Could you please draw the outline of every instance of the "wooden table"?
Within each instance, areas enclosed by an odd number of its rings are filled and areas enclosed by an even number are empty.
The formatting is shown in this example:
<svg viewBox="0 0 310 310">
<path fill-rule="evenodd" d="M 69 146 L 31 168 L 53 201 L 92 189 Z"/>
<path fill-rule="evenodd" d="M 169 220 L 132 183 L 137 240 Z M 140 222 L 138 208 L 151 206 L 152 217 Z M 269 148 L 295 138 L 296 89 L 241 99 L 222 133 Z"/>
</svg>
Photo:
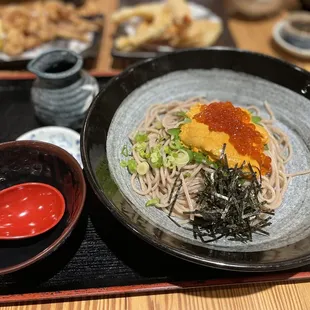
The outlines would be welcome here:
<svg viewBox="0 0 310 310">
<path fill-rule="evenodd" d="M 209 309 L 218 310 L 222 309 L 255 310 L 271 310 L 310 309 L 310 283 L 304 282 L 297 283 L 289 282 L 273 282 L 271 283 L 220 287 L 216 288 L 196 289 L 192 289 L 173 293 L 151 294 L 136 296 L 127 296 L 113 297 L 98 299 L 91 299 L 53 303 L 34 303 L 19 305 L 8 305 L 0 308 L 8 310 L 17 309 L 30 310 L 51 310 L 62 309 L 67 310 L 72 309 L 125 310 L 169 309 L 186 310 Z M 284 17 L 286 13 L 282 12 L 277 16 L 267 20 L 254 22 L 232 19 L 229 21 L 229 25 L 237 44 L 241 48 L 264 53 L 287 60 L 300 66 L 308 70 L 310 69 L 310 61 L 305 61 L 299 60 L 287 54 L 276 47 L 272 44 L 271 33 L 273 25 L 279 20 Z M 109 39 L 113 31 L 113 27 L 109 22 L 109 15 L 117 6 L 116 1 L 98 0 L 102 2 L 102 10 L 107 16 L 104 37 L 98 59 L 96 64 L 92 71 L 104 71 L 111 70 L 111 63 L 110 50 L 112 42 Z M 21 74 L 14 72 L 0 72 L 0 77 L 3 76 Z"/>
</svg>

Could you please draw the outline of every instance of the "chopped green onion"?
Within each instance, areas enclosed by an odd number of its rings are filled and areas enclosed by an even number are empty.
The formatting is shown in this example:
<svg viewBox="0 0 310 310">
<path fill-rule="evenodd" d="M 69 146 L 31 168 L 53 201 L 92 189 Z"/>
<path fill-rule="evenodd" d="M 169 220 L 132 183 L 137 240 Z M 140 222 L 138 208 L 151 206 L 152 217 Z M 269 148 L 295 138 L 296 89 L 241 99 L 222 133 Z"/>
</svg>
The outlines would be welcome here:
<svg viewBox="0 0 310 310">
<path fill-rule="evenodd" d="M 197 152 L 193 152 L 193 160 L 197 163 L 202 163 L 205 158 L 205 156 L 201 153 Z"/>
<path fill-rule="evenodd" d="M 138 164 L 136 168 L 137 173 L 140 175 L 145 175 L 149 170 L 149 164 L 146 162 L 142 162 Z"/>
<path fill-rule="evenodd" d="M 154 198 L 149 200 L 146 202 L 146 207 L 155 206 L 160 203 L 160 199 L 158 198 Z"/>
<path fill-rule="evenodd" d="M 180 168 L 184 166 L 189 163 L 190 159 L 189 160 L 189 156 L 187 152 L 183 150 L 179 150 L 178 153 L 178 155 L 176 159 L 175 160 L 176 165 Z"/>
<path fill-rule="evenodd" d="M 268 151 L 269 149 L 268 145 L 266 143 L 264 146 L 264 150 Z"/>
<path fill-rule="evenodd" d="M 140 157 L 145 158 L 147 158 L 148 153 L 146 152 L 147 144 L 146 142 L 140 142 L 142 143 L 137 143 L 135 146 L 136 151 L 139 153 Z"/>
<path fill-rule="evenodd" d="M 180 140 L 178 139 L 174 140 L 169 142 L 171 143 L 169 145 L 171 149 L 173 149 L 177 150 L 181 149 L 182 145 Z"/>
<path fill-rule="evenodd" d="M 136 135 L 134 141 L 135 139 L 135 142 L 139 143 L 148 141 L 148 137 L 146 133 L 142 133 L 138 132 Z"/>
<path fill-rule="evenodd" d="M 183 124 L 188 123 L 192 122 L 190 121 L 192 120 L 188 117 L 186 112 L 180 111 L 178 112 L 176 112 L 175 115 L 179 117 L 183 118 Z"/>
<path fill-rule="evenodd" d="M 127 145 L 124 145 L 122 149 L 121 154 L 126 157 L 130 156 L 129 155 L 129 151 L 127 147 Z"/>
<path fill-rule="evenodd" d="M 170 146 L 165 146 L 164 148 L 164 152 L 167 154 L 171 154 L 172 151 L 171 150 L 169 147 Z"/>
<path fill-rule="evenodd" d="M 169 155 L 169 157 L 168 155 L 164 161 L 164 166 L 170 169 L 171 169 L 175 168 L 176 164 L 175 163 L 175 158 L 173 156 Z"/>
<path fill-rule="evenodd" d="M 163 159 L 160 153 L 160 151 L 159 147 L 153 147 L 150 156 L 150 163 L 153 168 L 158 168 L 162 167 L 163 163 Z"/>
<path fill-rule="evenodd" d="M 261 123 L 262 118 L 258 116 L 252 116 L 251 119 L 252 123 L 259 125 L 260 121 Z"/>
<path fill-rule="evenodd" d="M 189 157 L 189 161 L 190 163 L 193 159 L 193 151 L 190 150 L 190 149 L 183 147 L 181 149 L 187 152 Z"/>
<path fill-rule="evenodd" d="M 170 128 L 172 129 L 168 129 L 167 131 L 169 134 L 175 138 L 178 138 L 179 135 L 181 130 L 179 129 L 181 128 Z"/>
<path fill-rule="evenodd" d="M 186 117 L 187 118 L 184 118 L 183 124 L 190 123 L 192 120 L 190 118 Z"/>
<path fill-rule="evenodd" d="M 187 116 L 186 112 L 183 111 L 179 111 L 175 113 L 175 116 L 181 117 L 185 117 L 183 118 L 187 117 Z"/>
<path fill-rule="evenodd" d="M 129 164 L 127 166 L 130 173 L 132 174 L 136 172 L 137 164 L 137 163 L 134 159 L 130 159 L 130 161 L 129 159 L 127 163 Z"/>
<path fill-rule="evenodd" d="M 128 162 L 123 160 L 120 162 L 121 167 L 127 167 L 128 166 Z"/>
</svg>

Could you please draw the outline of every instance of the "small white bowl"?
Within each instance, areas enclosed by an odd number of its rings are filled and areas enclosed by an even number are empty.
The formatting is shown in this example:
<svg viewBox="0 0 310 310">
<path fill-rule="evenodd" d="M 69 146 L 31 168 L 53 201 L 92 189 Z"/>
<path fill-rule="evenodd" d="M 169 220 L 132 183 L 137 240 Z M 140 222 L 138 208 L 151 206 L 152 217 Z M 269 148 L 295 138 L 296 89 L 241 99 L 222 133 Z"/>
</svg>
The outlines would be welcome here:
<svg viewBox="0 0 310 310">
<path fill-rule="evenodd" d="M 42 127 L 26 132 L 15 140 L 33 140 L 45 142 L 53 144 L 62 148 L 72 155 L 79 163 L 83 169 L 80 152 L 80 135 L 75 131 L 71 129 L 65 127 L 57 126 L 46 126 Z"/>
</svg>

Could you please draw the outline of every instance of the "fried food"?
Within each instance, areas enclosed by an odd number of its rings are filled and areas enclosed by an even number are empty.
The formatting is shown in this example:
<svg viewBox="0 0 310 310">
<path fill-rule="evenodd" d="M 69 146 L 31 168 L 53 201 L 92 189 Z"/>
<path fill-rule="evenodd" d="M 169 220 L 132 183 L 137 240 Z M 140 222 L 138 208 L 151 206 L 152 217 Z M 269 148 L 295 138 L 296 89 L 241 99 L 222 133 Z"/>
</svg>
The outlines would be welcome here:
<svg viewBox="0 0 310 310">
<path fill-rule="evenodd" d="M 204 47 L 214 44 L 222 32 L 222 23 L 205 19 L 194 20 L 191 14 L 190 8 L 186 0 L 167 0 L 166 2 L 145 4 L 123 8 L 115 12 L 112 16 L 112 21 L 117 25 L 128 22 L 133 18 L 138 18 L 135 22 L 136 29 L 134 34 L 121 36 L 115 39 L 115 46 L 118 50 L 125 51 L 133 51 L 145 47 L 160 45 L 168 45 L 175 48 L 194 47 Z"/>
<path fill-rule="evenodd" d="M 3 50 L 6 54 L 15 56 L 16 55 L 20 54 L 24 49 L 25 41 L 25 37 L 23 33 L 18 29 L 12 29 L 7 32 L 7 37 L 5 41 L 4 39 L 3 46 Z"/>
<path fill-rule="evenodd" d="M 170 10 L 171 11 L 174 23 L 176 25 L 183 28 L 184 26 L 190 24 L 192 20 L 190 9 L 186 1 L 187 0 L 167 0 L 167 6 Z"/>
<path fill-rule="evenodd" d="M 4 9 L 1 13 L 1 17 L 3 29 L 3 46 L 2 51 L 11 56 L 16 56 L 21 54 L 25 51 L 39 46 L 43 43 L 49 42 L 57 38 L 70 39 L 75 39 L 84 42 L 89 42 L 89 32 L 98 31 L 102 24 L 102 18 L 99 23 L 99 18 L 93 22 L 85 19 L 80 14 L 78 9 L 73 5 L 68 3 L 64 3 L 58 0 L 49 0 L 47 1 L 39 1 L 27 6 L 19 5 L 10 6 Z"/>
<path fill-rule="evenodd" d="M 17 6 L 11 6 L 13 7 L 8 7 L 5 11 L 2 21 L 3 23 L 4 31 L 9 31 L 10 29 L 23 30 L 27 25 L 31 17 L 29 12 L 26 10 Z"/>
<path fill-rule="evenodd" d="M 175 47 L 181 48 L 190 47 L 205 47 L 214 44 L 220 35 L 222 31 L 222 22 L 212 21 L 203 19 L 194 21 L 188 28 L 184 30 L 178 38 L 178 40 L 171 41 L 170 44 Z"/>
<path fill-rule="evenodd" d="M 139 46 L 150 41 L 156 40 L 161 37 L 167 28 L 172 25 L 172 20 L 170 11 L 167 9 L 163 9 L 161 14 L 157 14 L 154 18 L 153 22 L 148 26 L 144 32 L 137 33 L 133 36 L 127 36 L 121 37 L 116 40 L 116 46 L 120 49 L 126 51 L 131 51 L 135 49 Z"/>
<path fill-rule="evenodd" d="M 40 38 L 36 36 L 32 35 L 25 37 L 24 45 L 25 49 L 25 50 L 32 49 L 36 47 L 40 46 L 41 42 Z"/>
<path fill-rule="evenodd" d="M 160 3 L 152 3 L 148 4 L 144 4 L 138 5 L 134 7 L 125 7 L 117 11 L 113 14 L 112 15 L 111 19 L 113 23 L 118 24 L 122 23 L 128 20 L 133 17 L 139 17 L 145 19 L 143 20 L 152 21 L 156 16 L 156 15 L 160 13 L 164 6 L 164 4 Z"/>
</svg>

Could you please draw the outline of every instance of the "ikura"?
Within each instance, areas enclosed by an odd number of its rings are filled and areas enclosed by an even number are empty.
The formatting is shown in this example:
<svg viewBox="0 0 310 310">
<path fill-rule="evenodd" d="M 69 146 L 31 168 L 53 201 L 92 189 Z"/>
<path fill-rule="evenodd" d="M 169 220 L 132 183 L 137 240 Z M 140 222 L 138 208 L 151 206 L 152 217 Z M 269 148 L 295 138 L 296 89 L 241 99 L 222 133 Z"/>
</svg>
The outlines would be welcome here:
<svg viewBox="0 0 310 310">
<path fill-rule="evenodd" d="M 257 131 L 255 126 L 251 121 L 250 115 L 239 107 L 234 107 L 231 102 L 215 102 L 208 105 L 202 105 L 199 113 L 194 116 L 194 119 L 199 122 L 207 125 L 211 131 L 224 132 L 230 136 L 229 141 L 241 155 L 248 155 L 257 161 L 261 168 L 263 174 L 269 173 L 271 170 L 271 158 L 264 154 L 264 145 L 262 137 L 259 131 Z"/>
</svg>

